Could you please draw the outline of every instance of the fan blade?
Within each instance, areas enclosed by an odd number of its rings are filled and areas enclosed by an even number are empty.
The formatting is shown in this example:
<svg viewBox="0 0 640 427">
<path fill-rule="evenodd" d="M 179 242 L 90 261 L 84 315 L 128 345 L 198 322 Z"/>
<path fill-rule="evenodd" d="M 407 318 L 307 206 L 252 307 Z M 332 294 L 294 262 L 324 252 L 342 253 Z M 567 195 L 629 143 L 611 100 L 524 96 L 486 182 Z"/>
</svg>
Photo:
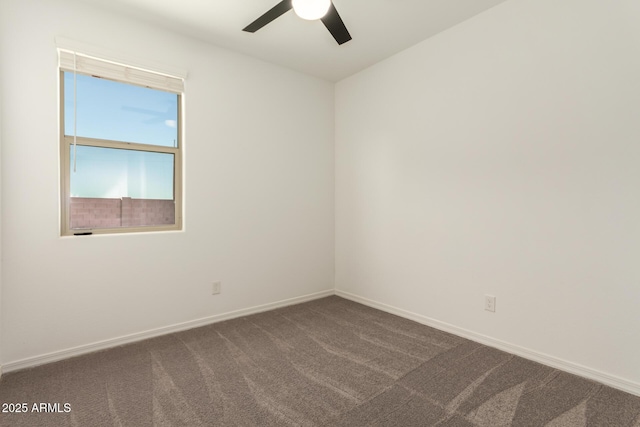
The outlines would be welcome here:
<svg viewBox="0 0 640 427">
<path fill-rule="evenodd" d="M 347 29 L 336 9 L 332 2 L 331 4 L 329 10 L 325 16 L 321 19 L 324 24 L 339 45 L 341 45 L 351 40 L 352 38 Z"/>
<path fill-rule="evenodd" d="M 256 31 L 260 29 L 277 18 L 291 9 L 292 9 L 292 0 L 283 0 L 257 19 L 247 26 L 243 31 L 254 33 Z"/>
</svg>

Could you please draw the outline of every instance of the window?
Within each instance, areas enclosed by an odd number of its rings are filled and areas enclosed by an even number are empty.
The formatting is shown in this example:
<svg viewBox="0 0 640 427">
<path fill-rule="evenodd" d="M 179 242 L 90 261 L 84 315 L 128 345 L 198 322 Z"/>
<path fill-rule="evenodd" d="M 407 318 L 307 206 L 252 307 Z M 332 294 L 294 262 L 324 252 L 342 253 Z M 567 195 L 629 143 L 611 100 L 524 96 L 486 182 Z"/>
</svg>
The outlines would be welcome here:
<svg viewBox="0 0 640 427">
<path fill-rule="evenodd" d="M 61 125 L 61 235 L 172 230 L 182 229 L 181 170 L 182 165 L 181 130 L 182 125 L 181 104 L 183 88 L 182 79 L 126 66 L 66 51 L 60 49 Z"/>
</svg>

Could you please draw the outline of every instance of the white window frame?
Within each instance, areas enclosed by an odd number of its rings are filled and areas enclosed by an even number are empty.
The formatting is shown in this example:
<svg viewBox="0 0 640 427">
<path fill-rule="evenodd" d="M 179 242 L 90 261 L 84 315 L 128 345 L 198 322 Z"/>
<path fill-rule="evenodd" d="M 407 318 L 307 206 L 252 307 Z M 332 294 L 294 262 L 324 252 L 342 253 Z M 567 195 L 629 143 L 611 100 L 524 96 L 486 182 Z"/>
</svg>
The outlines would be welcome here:
<svg viewBox="0 0 640 427">
<path fill-rule="evenodd" d="M 182 230 L 182 141 L 182 127 L 183 123 L 182 106 L 184 83 L 182 78 L 145 70 L 97 58 L 59 48 L 60 123 L 61 207 L 61 236 L 96 234 L 106 234 L 171 231 Z M 175 224 L 103 228 L 79 229 L 70 229 L 70 208 L 71 156 L 75 145 L 135 151 L 174 154 L 173 189 L 175 213 Z M 65 134 L 64 83 L 64 71 L 95 76 L 116 81 L 175 93 L 178 98 L 177 136 L 176 147 L 171 147 L 83 137 Z"/>
</svg>

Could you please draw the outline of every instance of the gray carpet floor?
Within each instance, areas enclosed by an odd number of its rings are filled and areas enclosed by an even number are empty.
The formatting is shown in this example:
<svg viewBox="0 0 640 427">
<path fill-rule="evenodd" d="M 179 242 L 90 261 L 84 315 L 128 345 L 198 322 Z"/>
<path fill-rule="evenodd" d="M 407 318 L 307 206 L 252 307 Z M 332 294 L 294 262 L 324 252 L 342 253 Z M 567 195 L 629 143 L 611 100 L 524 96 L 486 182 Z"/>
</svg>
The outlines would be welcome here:
<svg viewBox="0 0 640 427">
<path fill-rule="evenodd" d="M 28 403 L 27 413 L 0 413 L 0 426 L 396 426 L 400 427 L 419 426 L 621 426 L 640 427 L 640 398 L 579 377 L 563 372 L 335 296 L 198 328 L 5 375 L 0 383 L 0 403 Z M 33 412 L 33 404 L 48 403 L 47 412 Z"/>
</svg>

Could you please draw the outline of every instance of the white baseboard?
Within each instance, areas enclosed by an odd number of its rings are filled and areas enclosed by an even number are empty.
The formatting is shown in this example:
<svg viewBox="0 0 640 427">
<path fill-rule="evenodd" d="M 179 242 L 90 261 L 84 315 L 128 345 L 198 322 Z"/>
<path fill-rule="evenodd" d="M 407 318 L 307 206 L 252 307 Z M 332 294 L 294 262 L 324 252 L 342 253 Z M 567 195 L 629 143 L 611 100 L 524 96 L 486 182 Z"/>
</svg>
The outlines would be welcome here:
<svg viewBox="0 0 640 427">
<path fill-rule="evenodd" d="M 502 341 L 465 329 L 418 314 L 352 294 L 341 290 L 336 290 L 335 295 L 417 322 L 488 346 L 493 347 L 518 356 L 567 372 L 587 378 L 640 397 L 640 384 L 584 366 L 552 356 Z"/>
<path fill-rule="evenodd" d="M 16 361 L 5 363 L 2 367 L 6 373 L 66 359 L 77 356 L 101 350 L 147 339 L 171 333 L 178 332 L 231 319 L 258 313 L 334 295 L 333 289 L 293 298 L 216 315 L 181 323 L 110 339 L 53 352 Z"/>
</svg>

